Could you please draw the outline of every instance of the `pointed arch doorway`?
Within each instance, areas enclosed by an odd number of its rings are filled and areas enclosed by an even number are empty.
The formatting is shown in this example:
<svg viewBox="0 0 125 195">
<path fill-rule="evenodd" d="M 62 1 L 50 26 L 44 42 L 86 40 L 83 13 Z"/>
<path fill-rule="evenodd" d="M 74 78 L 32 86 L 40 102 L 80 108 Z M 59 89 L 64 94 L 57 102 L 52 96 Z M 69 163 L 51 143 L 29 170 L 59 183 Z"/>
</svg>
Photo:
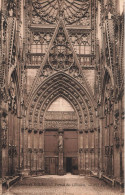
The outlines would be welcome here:
<svg viewBox="0 0 125 195">
<path fill-rule="evenodd" d="M 67 161 L 69 161 L 64 158 L 73 158 L 74 166 L 73 166 L 77 173 L 77 163 L 78 165 L 78 173 L 83 174 L 94 167 L 94 147 L 96 128 L 96 123 L 93 121 L 96 121 L 94 106 L 91 96 L 86 89 L 79 82 L 63 72 L 59 72 L 51 76 L 38 86 L 32 96 L 27 106 L 28 106 L 26 119 L 26 124 L 28 132 L 28 141 L 26 140 L 28 147 L 28 164 L 32 160 L 31 166 L 31 171 L 41 172 L 49 174 L 65 174 L 66 171 L 71 171 L 66 168 Z M 71 155 L 71 151 L 68 152 L 69 146 L 67 150 L 67 156 L 65 153 L 65 148 L 66 143 L 69 144 L 72 137 L 67 137 L 66 132 L 70 135 L 76 134 L 78 145 L 77 150 L 77 154 Z M 45 145 L 45 138 L 47 138 L 47 133 L 49 134 L 48 136 L 51 140 L 50 133 L 56 133 L 52 136 L 57 138 L 55 140 L 55 144 L 56 154 L 52 156 L 53 151 L 50 151 L 50 155 L 47 151 L 46 147 L 50 145 L 50 140 L 47 141 Z M 57 103 L 58 98 L 62 98 L 65 100 L 58 101 L 66 102 L 67 106 L 66 107 L 64 102 L 61 111 L 60 106 L 53 106 L 59 110 L 51 110 L 53 105 Z M 54 172 L 49 171 L 54 169 L 50 167 L 50 158 L 56 158 L 51 161 L 56 161 L 56 165 L 53 166 L 55 170 Z M 63 140 L 63 148 L 59 146 L 59 140 Z M 70 110 L 62 111 L 65 107 L 72 109 Z M 35 153 L 30 154 L 30 152 L 35 151 Z M 24 159 L 26 165 L 26 155 Z M 95 166 L 97 167 L 97 157 Z M 29 159 L 31 155 L 31 160 Z"/>
<path fill-rule="evenodd" d="M 45 167 L 45 173 L 48 174 L 64 174 L 68 172 L 75 174 L 79 173 L 78 172 L 78 133 L 77 129 L 78 123 L 78 118 L 76 112 L 73 107 L 67 100 L 62 97 L 58 97 L 57 99 L 52 102 L 45 113 L 44 122 L 45 133 L 44 134 L 44 147 Z"/>
</svg>

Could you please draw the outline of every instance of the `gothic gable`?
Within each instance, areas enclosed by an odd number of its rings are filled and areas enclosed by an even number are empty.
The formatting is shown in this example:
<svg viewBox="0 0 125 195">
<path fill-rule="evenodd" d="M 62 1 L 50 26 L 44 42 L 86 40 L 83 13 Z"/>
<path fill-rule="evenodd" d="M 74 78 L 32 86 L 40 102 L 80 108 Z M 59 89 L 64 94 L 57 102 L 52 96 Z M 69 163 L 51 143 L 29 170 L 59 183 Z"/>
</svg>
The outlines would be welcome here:
<svg viewBox="0 0 125 195">
<path fill-rule="evenodd" d="M 77 58 L 77 56 L 70 41 L 67 30 L 66 29 L 64 23 L 62 19 L 60 19 L 60 20 L 58 23 L 52 38 L 49 45 L 48 50 L 44 58 L 43 62 L 38 70 L 37 74 L 35 78 L 29 94 L 29 98 L 31 97 L 33 93 L 37 88 L 40 84 L 42 82 L 49 76 L 61 71 L 62 73 L 62 71 L 69 75 L 78 81 L 79 83 L 85 87 L 87 91 L 89 91 L 91 97 L 93 96 L 92 93 L 91 88 L 87 82 L 86 83 L 85 75 L 83 75 L 81 67 Z"/>
</svg>

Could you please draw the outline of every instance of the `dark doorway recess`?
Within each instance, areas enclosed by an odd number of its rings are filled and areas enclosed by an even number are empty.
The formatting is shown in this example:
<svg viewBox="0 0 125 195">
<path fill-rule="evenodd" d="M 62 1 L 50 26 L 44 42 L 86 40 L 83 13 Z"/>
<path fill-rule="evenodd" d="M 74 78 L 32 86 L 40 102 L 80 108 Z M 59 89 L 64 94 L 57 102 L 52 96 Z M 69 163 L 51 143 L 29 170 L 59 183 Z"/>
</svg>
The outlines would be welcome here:
<svg viewBox="0 0 125 195">
<path fill-rule="evenodd" d="M 72 173 L 72 158 L 71 157 L 67 157 L 66 160 L 66 172 L 68 173 Z"/>
</svg>

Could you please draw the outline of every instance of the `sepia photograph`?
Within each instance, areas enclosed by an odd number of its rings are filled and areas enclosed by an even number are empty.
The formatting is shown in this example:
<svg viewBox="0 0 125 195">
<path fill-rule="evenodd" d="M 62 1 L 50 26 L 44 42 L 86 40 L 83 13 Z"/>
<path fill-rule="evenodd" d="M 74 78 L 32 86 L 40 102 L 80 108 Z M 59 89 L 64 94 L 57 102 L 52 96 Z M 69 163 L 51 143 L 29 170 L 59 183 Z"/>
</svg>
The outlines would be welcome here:
<svg viewBox="0 0 125 195">
<path fill-rule="evenodd" d="M 124 65 L 124 17 L 124 10 L 125 4 L 124 0 L 0 0 L 0 195 L 124 195 L 124 172 L 125 156 L 124 140 L 125 136 L 124 131 L 125 124 L 124 83 L 125 66 Z"/>
</svg>

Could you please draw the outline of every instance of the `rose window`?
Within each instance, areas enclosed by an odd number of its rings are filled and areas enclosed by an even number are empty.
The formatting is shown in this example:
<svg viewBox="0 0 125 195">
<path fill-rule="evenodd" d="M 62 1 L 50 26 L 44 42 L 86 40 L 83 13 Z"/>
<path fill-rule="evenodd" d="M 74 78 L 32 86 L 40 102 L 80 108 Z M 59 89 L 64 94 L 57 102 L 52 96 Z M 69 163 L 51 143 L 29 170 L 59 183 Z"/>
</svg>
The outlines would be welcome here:
<svg viewBox="0 0 125 195">
<path fill-rule="evenodd" d="M 88 0 L 37 0 L 33 0 L 33 3 L 32 3 L 34 11 L 38 14 L 37 15 L 45 21 L 52 24 L 56 22 L 59 14 L 60 9 L 62 12 L 63 10 L 63 16 L 65 20 L 68 24 L 72 24 L 76 22 L 80 19 L 86 14 L 88 10 L 90 5 L 90 1 Z"/>
</svg>

